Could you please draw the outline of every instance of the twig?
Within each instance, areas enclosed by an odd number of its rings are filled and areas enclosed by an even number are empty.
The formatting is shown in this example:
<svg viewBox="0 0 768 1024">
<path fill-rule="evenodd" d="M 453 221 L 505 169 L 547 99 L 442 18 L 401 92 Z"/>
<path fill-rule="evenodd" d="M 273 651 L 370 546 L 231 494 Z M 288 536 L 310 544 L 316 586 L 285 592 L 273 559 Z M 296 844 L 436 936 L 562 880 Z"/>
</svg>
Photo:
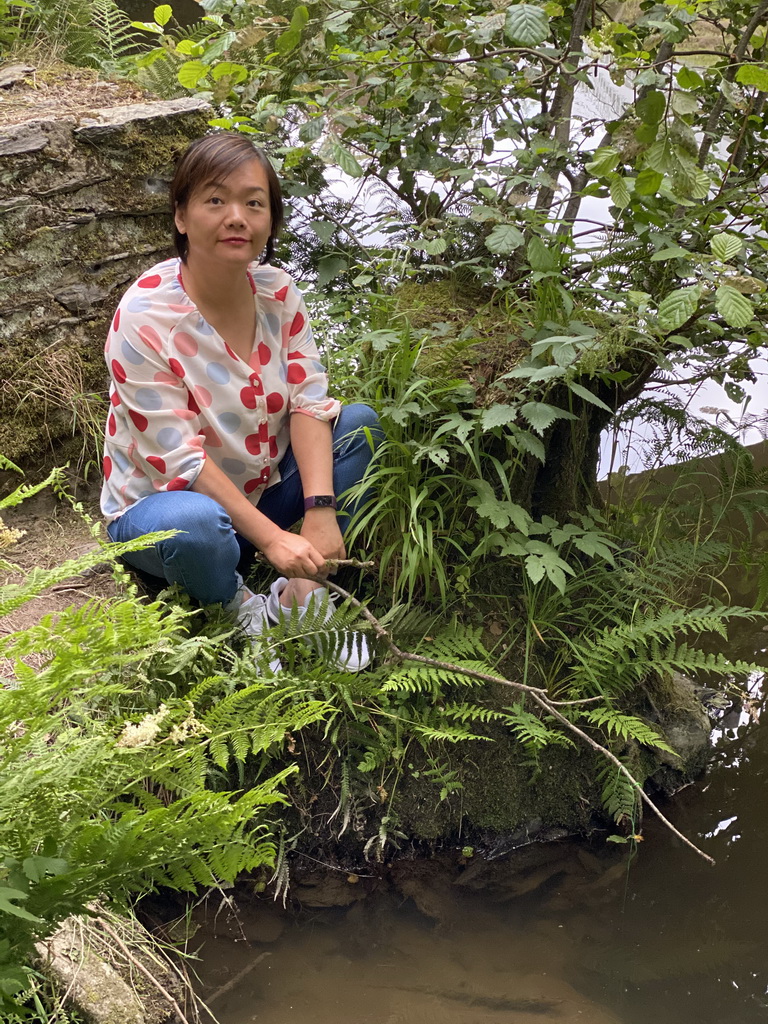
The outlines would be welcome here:
<svg viewBox="0 0 768 1024">
<path fill-rule="evenodd" d="M 263 952 L 247 965 L 227 982 L 219 988 L 206 1000 L 209 1005 L 232 989 L 255 968 L 258 964 L 271 955 L 269 951 Z"/>
<path fill-rule="evenodd" d="M 562 714 L 556 707 L 578 702 L 553 702 L 549 697 L 546 690 L 424 656 L 402 651 L 395 643 L 386 629 L 364 604 L 337 584 L 317 577 L 317 581 L 322 583 L 357 607 L 397 660 L 411 661 L 454 672 L 487 682 L 508 687 L 530 695 L 539 706 L 587 744 L 614 764 L 630 781 L 642 800 L 670 831 L 686 845 L 711 865 L 715 865 L 715 860 L 704 852 L 688 839 L 666 818 L 625 765 L 608 749 L 596 741 Z"/>
<path fill-rule="evenodd" d="M 137 967 L 173 1008 L 181 1024 L 191 1024 L 183 1012 L 178 1003 L 161 983 L 129 949 L 117 933 L 103 918 L 99 916 L 98 921 L 101 927 L 107 932 L 122 951 L 130 963 Z"/>
</svg>

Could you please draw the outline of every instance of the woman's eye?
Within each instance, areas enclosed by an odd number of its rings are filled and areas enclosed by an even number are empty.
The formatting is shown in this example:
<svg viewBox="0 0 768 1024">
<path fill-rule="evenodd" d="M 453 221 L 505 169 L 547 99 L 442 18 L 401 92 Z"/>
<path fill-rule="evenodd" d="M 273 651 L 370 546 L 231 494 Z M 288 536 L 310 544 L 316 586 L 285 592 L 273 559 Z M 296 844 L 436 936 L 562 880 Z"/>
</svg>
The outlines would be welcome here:
<svg viewBox="0 0 768 1024">
<path fill-rule="evenodd" d="M 221 201 L 220 197 L 214 196 L 209 199 L 210 204 L 218 205 Z"/>
</svg>

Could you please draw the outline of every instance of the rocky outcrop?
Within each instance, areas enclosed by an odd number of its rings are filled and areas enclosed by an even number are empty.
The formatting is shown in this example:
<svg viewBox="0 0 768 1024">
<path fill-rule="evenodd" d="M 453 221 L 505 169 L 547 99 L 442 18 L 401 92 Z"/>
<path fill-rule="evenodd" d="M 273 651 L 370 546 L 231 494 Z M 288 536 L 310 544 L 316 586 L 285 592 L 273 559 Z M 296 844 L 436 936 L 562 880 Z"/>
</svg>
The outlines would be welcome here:
<svg viewBox="0 0 768 1024">
<path fill-rule="evenodd" d="M 0 125 L 0 427 L 0 454 L 31 467 L 45 461 L 54 445 L 57 460 L 85 451 L 91 438 L 90 456 L 96 450 L 107 378 L 101 352 L 108 323 L 121 290 L 144 268 L 170 254 L 170 222 L 167 203 L 167 187 L 176 155 L 207 128 L 208 108 L 198 99 L 188 98 L 89 109 L 83 112 Z"/>
</svg>

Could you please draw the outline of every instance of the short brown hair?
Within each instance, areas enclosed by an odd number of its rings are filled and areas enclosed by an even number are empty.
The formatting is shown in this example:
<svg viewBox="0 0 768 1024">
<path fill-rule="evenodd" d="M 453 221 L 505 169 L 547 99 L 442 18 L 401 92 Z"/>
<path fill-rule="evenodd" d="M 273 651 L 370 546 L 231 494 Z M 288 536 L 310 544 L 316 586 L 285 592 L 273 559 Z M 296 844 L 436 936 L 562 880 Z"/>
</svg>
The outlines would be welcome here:
<svg viewBox="0 0 768 1024">
<path fill-rule="evenodd" d="M 207 182 L 216 179 L 223 180 L 242 164 L 251 159 L 257 159 L 265 171 L 268 183 L 271 220 L 271 232 L 261 259 L 262 264 L 272 260 L 276 240 L 285 220 L 281 189 L 276 173 L 265 152 L 256 146 L 247 135 L 231 131 L 217 131 L 191 143 L 179 160 L 170 188 L 171 213 L 175 214 L 177 208 L 184 208 L 193 192 Z M 174 242 L 180 258 L 185 262 L 188 252 L 188 238 L 174 225 Z"/>
</svg>

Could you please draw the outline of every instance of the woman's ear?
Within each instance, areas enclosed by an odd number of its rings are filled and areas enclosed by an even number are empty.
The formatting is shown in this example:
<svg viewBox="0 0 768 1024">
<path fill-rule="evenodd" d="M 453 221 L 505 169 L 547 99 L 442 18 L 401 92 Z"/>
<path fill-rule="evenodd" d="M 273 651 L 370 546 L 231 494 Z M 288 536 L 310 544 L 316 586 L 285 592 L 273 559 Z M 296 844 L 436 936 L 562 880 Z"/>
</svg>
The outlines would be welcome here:
<svg viewBox="0 0 768 1024">
<path fill-rule="evenodd" d="M 186 234 L 184 211 L 183 207 L 182 207 L 177 204 L 174 213 L 174 222 L 177 229 L 181 234 Z"/>
</svg>

